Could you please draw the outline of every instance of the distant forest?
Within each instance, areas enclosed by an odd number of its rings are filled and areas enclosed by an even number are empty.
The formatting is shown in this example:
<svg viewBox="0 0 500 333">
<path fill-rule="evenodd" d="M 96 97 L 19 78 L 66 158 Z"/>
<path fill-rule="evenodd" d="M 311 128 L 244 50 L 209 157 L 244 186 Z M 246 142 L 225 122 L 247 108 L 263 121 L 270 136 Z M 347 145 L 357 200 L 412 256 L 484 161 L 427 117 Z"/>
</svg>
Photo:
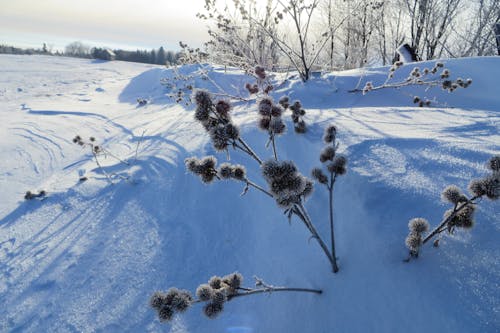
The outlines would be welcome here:
<svg viewBox="0 0 500 333">
<path fill-rule="evenodd" d="M 65 56 L 92 59 L 115 60 L 144 63 L 166 65 L 171 65 L 178 64 L 181 52 L 166 51 L 162 46 L 158 49 L 146 50 L 139 50 L 133 51 L 117 49 L 113 50 L 106 48 L 91 47 L 80 42 L 74 42 L 67 45 L 64 52 L 57 51 L 53 52 L 51 47 L 44 43 L 41 48 L 22 48 L 0 44 L 0 54 L 22 54 L 31 55 L 35 54 Z"/>
</svg>

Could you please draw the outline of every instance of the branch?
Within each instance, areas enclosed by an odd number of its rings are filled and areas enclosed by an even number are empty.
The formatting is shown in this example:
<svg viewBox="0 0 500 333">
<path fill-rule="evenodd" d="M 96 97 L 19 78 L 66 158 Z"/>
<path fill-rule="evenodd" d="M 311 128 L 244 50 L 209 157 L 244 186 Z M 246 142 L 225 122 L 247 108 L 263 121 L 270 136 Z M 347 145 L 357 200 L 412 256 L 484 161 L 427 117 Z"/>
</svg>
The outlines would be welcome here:
<svg viewBox="0 0 500 333">
<path fill-rule="evenodd" d="M 445 225 L 449 223 L 457 214 L 467 206 L 474 203 L 474 201 L 478 199 L 480 197 L 478 196 L 474 196 L 474 197 L 463 203 L 459 206 L 455 208 L 453 212 L 447 218 L 443 220 L 441 224 L 437 227 L 427 236 L 425 238 L 422 242 L 422 244 L 424 244 L 437 234 L 445 230 L 446 229 L 442 229 Z"/>
</svg>

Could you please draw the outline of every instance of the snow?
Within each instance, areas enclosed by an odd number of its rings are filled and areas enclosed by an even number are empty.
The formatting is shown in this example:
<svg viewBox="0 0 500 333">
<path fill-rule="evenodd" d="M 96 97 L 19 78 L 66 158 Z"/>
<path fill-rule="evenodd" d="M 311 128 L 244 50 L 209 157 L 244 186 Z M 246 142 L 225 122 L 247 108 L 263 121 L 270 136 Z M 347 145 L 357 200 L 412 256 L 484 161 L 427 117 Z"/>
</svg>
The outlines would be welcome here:
<svg viewBox="0 0 500 333">
<path fill-rule="evenodd" d="M 403 264 L 408 219 L 419 216 L 426 218 L 435 226 L 448 206 L 439 200 L 441 190 L 450 183 L 465 189 L 470 179 L 485 175 L 484 162 L 500 150 L 499 98 L 494 89 L 500 73 L 500 58 L 492 57 L 446 60 L 453 77 L 473 78 L 472 86 L 451 93 L 420 87 L 380 90 L 361 95 L 347 92 L 371 80 L 376 86 L 386 80 L 388 68 L 372 68 L 327 74 L 304 83 L 291 76 L 272 94 L 276 99 L 285 94 L 301 101 L 307 111 L 305 118 L 310 130 L 302 137 L 289 131 L 277 141 L 279 158 L 296 160 L 303 175 L 319 164 L 322 130 L 333 121 L 339 128 L 340 149 L 349 157 L 348 174 L 339 179 L 335 191 L 335 217 L 340 273 L 333 275 L 323 252 L 297 220 L 290 223 L 270 199 L 253 189 L 241 198 L 242 184 L 227 181 L 204 186 L 195 176 L 186 173 L 183 161 L 188 156 L 216 155 L 200 125 L 193 120 L 193 105 L 177 105 L 165 96 L 170 90 L 159 81 L 180 74 L 159 66 L 41 56 L 0 56 L 0 185 L 0 332 L 465 332 L 497 332 L 500 328 L 500 260 L 498 202 L 481 201 L 473 230 L 444 237 L 439 248 L 424 247 L 419 260 Z M 323 295 L 286 293 L 239 298 L 226 304 L 224 312 L 214 321 L 204 317 L 198 304 L 169 324 L 161 324 L 147 304 L 151 293 L 174 286 L 192 291 L 213 275 L 223 275 L 235 271 L 242 273 L 250 287 L 255 274 L 270 284 L 323 289 Z M 191 65 L 178 69 L 192 85 L 220 92 L 213 82 L 232 95 L 244 94 L 243 86 L 249 79 L 242 72 L 216 67 Z M 266 138 L 253 124 L 257 120 L 254 102 L 239 101 L 233 112 L 246 140 L 262 158 L 271 158 L 272 152 L 264 147 Z M 321 235 L 328 235 L 327 192 L 318 187 L 306 205 Z M 129 165 L 112 157 L 102 158 L 103 169 L 98 168 L 89 151 L 71 142 L 76 133 L 86 140 L 90 137 Z M 231 152 L 231 162 L 247 164 L 250 179 L 264 185 L 257 166 L 251 159 Z M 47 199 L 23 201 L 25 191 L 46 190 Z M 414 95 L 434 100 L 431 107 L 418 108 L 411 102 Z M 410 64 L 397 71 L 404 78 L 416 64 Z M 112 186 L 103 173 L 125 176 L 128 180 L 116 177 Z M 137 98 L 148 99 L 148 104 L 138 107 Z M 216 154 L 220 163 L 226 160 L 225 154 Z M 83 174 L 88 181 L 78 181 Z"/>
</svg>

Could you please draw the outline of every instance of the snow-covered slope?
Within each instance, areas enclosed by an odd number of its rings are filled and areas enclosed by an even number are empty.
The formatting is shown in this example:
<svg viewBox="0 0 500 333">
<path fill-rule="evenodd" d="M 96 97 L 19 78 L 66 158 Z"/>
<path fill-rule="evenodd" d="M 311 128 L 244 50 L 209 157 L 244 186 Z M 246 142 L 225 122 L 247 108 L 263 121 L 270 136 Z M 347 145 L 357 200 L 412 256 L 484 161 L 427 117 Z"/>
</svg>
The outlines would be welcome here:
<svg viewBox="0 0 500 333">
<path fill-rule="evenodd" d="M 318 164 L 322 131 L 330 122 L 338 125 L 341 148 L 349 156 L 349 171 L 336 185 L 335 217 L 340 273 L 333 275 L 320 249 L 297 220 L 290 225 L 275 204 L 256 190 L 241 197 L 242 185 L 233 182 L 204 185 L 184 170 L 185 157 L 215 154 L 201 128 L 193 119 L 193 107 L 177 105 L 164 96 L 168 91 L 159 79 L 178 75 L 161 67 L 117 62 L 101 62 L 57 57 L 0 55 L 0 69 L 0 323 L 0 332 L 497 332 L 500 328 L 500 214 L 497 202 L 480 202 L 475 229 L 444 238 L 439 248 L 425 247 L 419 259 L 408 264 L 402 262 L 407 253 L 404 244 L 409 218 L 422 215 L 436 225 L 447 206 L 438 199 L 442 188 L 451 182 L 465 189 L 469 180 L 485 174 L 484 163 L 491 155 L 500 153 L 499 114 L 500 98 L 495 89 L 500 70 L 500 58 L 476 58 L 445 61 L 453 76 L 472 77 L 474 82 L 469 88 L 452 93 L 414 88 L 375 91 L 365 95 L 347 93 L 361 81 L 385 82 L 387 67 L 337 73 L 303 83 L 291 78 L 274 93 L 300 99 L 307 110 L 308 133 L 300 137 L 289 131 L 277 142 L 280 159 L 294 159 L 305 175 Z M 198 305 L 169 324 L 160 324 L 147 303 L 153 291 L 173 286 L 193 290 L 211 276 L 240 271 L 250 286 L 254 274 L 275 285 L 321 288 L 323 295 L 282 293 L 231 300 L 218 320 L 205 319 Z M 234 112 L 235 121 L 241 125 L 244 137 L 263 158 L 272 156 L 265 146 L 266 137 L 254 127 L 256 116 L 254 103 L 238 102 Z M 215 69 L 208 72 L 209 80 L 193 79 L 194 85 L 219 92 L 211 80 L 230 93 L 237 94 L 248 79 L 240 73 Z M 327 193 L 318 187 L 306 205 L 322 234 L 328 235 Z M 100 170 L 89 152 L 71 141 L 74 136 L 95 137 L 97 143 L 128 163 L 122 163 L 108 155 Z M 248 165 L 249 177 L 262 184 L 256 163 L 233 152 L 230 160 Z M 434 100 L 433 107 L 420 109 L 412 104 L 414 94 Z M 46 190 L 46 200 L 22 200 L 26 190 Z M 112 186 L 102 172 L 129 177 L 128 181 L 116 177 Z M 186 75 L 200 70 L 196 65 L 180 69 Z M 138 108 L 136 98 L 148 98 L 149 104 Z M 217 157 L 222 162 L 227 157 L 220 153 Z"/>
</svg>

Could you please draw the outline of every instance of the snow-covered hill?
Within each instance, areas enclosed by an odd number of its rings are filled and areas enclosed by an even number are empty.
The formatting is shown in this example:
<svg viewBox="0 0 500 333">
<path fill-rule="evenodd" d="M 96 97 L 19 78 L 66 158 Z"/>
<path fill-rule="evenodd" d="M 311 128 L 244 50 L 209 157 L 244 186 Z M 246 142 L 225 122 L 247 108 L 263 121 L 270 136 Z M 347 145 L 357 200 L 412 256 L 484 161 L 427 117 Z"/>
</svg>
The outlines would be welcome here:
<svg viewBox="0 0 500 333">
<path fill-rule="evenodd" d="M 281 159 L 294 159 L 306 176 L 319 162 L 322 130 L 333 122 L 339 129 L 340 148 L 349 158 L 348 174 L 336 184 L 335 219 L 340 272 L 334 276 L 321 250 L 298 220 L 289 225 L 286 218 L 270 199 L 254 190 L 241 197 L 242 185 L 234 182 L 205 185 L 185 171 L 184 158 L 215 153 L 201 127 L 193 119 L 193 106 L 181 106 L 164 97 L 169 91 L 159 80 L 179 75 L 158 66 L 40 56 L 0 56 L 0 319 L 0 332 L 498 332 L 500 328 L 500 213 L 497 202 L 481 201 L 474 230 L 444 237 L 439 248 L 425 247 L 419 259 L 408 264 L 401 262 L 407 254 L 404 244 L 409 219 L 421 215 L 436 225 L 447 207 L 439 198 L 442 188 L 451 183 L 465 189 L 470 179 L 485 175 L 484 162 L 493 154 L 500 154 L 500 98 L 496 88 L 500 70 L 500 57 L 446 60 L 453 77 L 472 77 L 473 85 L 450 94 L 436 89 L 411 88 L 375 91 L 362 95 L 347 92 L 369 80 L 379 84 L 386 80 L 387 67 L 335 73 L 303 83 L 293 78 L 280 85 L 274 95 L 302 99 L 310 131 L 299 137 L 290 130 L 276 142 Z M 147 304 L 152 293 L 172 286 L 192 290 L 213 275 L 222 275 L 235 271 L 241 272 L 250 286 L 254 274 L 273 284 L 323 289 L 323 295 L 286 293 L 248 297 L 231 301 L 217 320 L 204 318 L 198 305 L 169 324 L 161 324 Z M 255 127 L 256 113 L 253 102 L 238 102 L 233 112 L 245 138 L 262 158 L 273 156 L 265 147 L 266 137 Z M 221 92 L 212 82 L 232 94 L 241 93 L 248 78 L 239 72 L 215 68 L 208 70 L 208 79 L 192 79 L 195 86 Z M 328 194 L 319 187 L 306 204 L 321 234 L 328 235 Z M 121 163 L 111 156 L 102 159 L 103 169 L 98 168 L 89 151 L 71 142 L 76 134 L 83 138 L 96 137 L 96 143 L 128 163 Z M 263 185 L 257 164 L 232 152 L 231 162 L 247 164 L 250 177 Z M 47 190 L 47 199 L 24 201 L 25 191 Z M 414 95 L 433 100 L 433 107 L 419 109 L 411 103 Z M 179 69 L 186 76 L 200 71 L 198 65 Z M 146 98 L 150 103 L 139 108 L 135 99 Z M 116 175 L 112 186 L 102 171 Z M 227 158 L 224 154 L 216 155 L 220 162 Z"/>
</svg>

